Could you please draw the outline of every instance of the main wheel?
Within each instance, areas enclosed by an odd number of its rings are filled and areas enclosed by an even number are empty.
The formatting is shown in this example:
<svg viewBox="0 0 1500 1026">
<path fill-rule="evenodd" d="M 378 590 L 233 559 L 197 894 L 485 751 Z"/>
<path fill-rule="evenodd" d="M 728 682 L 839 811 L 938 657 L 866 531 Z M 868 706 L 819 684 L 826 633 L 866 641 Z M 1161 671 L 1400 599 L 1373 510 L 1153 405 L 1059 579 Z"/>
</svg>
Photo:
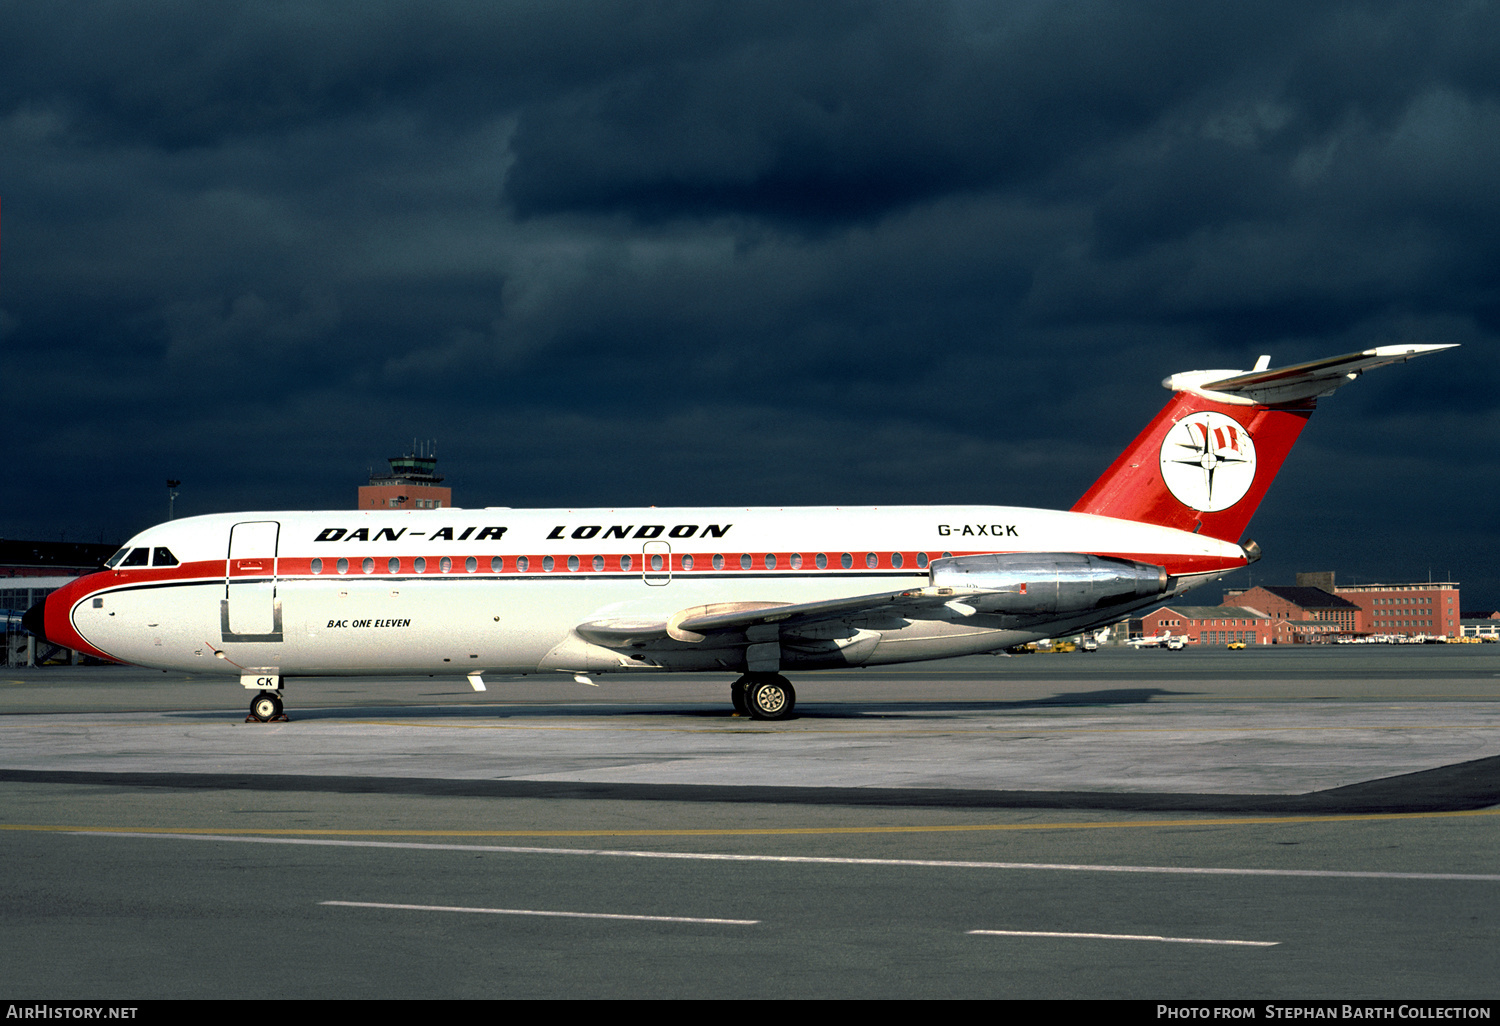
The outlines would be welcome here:
<svg viewBox="0 0 1500 1026">
<path fill-rule="evenodd" d="M 760 720 L 782 720 L 791 717 L 795 704 L 795 693 L 790 683 L 781 675 L 774 674 L 749 681 L 744 691 L 748 711 L 752 718 Z"/>
<path fill-rule="evenodd" d="M 260 722 L 268 722 L 281 715 L 283 709 L 281 700 L 275 694 L 263 693 L 252 700 L 250 711 L 251 715 Z"/>
<path fill-rule="evenodd" d="M 746 699 L 746 679 L 742 677 L 734 682 L 731 686 L 731 699 L 734 710 L 737 714 L 746 715 L 749 711 Z"/>
</svg>

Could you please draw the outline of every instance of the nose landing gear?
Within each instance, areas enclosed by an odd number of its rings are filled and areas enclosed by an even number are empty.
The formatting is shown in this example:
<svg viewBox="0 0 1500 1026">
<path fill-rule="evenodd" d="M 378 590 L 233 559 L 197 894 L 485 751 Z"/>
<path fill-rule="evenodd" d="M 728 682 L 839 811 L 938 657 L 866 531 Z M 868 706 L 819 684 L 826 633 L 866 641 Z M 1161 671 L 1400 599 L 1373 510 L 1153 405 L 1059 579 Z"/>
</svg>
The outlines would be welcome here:
<svg viewBox="0 0 1500 1026">
<path fill-rule="evenodd" d="M 287 722 L 288 718 L 284 712 L 281 698 L 277 694 L 270 692 L 261 692 L 251 701 L 249 714 L 245 722 Z"/>
</svg>

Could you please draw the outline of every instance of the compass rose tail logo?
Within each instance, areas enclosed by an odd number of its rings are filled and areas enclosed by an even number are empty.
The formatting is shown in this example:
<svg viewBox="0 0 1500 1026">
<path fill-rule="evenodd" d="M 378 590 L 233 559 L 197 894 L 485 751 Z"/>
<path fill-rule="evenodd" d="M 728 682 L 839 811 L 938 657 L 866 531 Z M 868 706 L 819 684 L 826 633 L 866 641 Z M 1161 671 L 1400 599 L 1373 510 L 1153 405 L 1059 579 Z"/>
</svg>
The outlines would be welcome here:
<svg viewBox="0 0 1500 1026">
<path fill-rule="evenodd" d="M 1189 414 L 1171 429 L 1160 447 L 1161 474 L 1166 487 L 1179 502 L 1197 511 L 1214 512 L 1232 507 L 1243 498 L 1254 482 L 1256 464 L 1254 443 L 1247 431 L 1225 412 L 1203 411 Z"/>
<path fill-rule="evenodd" d="M 1251 517 L 1320 399 L 1360 376 L 1366 370 L 1452 347 L 1445 345 L 1387 346 L 1278 369 L 1269 368 L 1269 357 L 1263 357 L 1252 371 L 1217 370 L 1183 372 L 1162 382 L 1173 394 L 1165 407 L 1075 505 L 1073 511 L 1167 526 L 1230 542 L 1240 541 Z"/>
</svg>

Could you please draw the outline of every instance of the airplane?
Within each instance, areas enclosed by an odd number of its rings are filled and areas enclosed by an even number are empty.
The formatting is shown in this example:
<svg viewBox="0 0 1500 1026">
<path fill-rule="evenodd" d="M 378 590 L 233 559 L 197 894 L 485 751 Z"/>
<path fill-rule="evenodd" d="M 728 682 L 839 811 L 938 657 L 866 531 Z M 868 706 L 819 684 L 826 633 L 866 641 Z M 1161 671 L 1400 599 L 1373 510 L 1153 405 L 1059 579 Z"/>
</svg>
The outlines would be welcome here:
<svg viewBox="0 0 1500 1026">
<path fill-rule="evenodd" d="M 735 711 L 763 721 L 792 716 L 797 695 L 782 671 L 871 666 L 990 652 L 1035 640 L 1100 629 L 1259 559 L 1259 547 L 1241 534 L 1319 400 L 1373 368 L 1452 347 L 1393 344 L 1273 370 L 1263 356 L 1251 371 L 1215 370 L 1174 374 L 1162 383 L 1172 394 L 1167 404 L 1069 511 L 979 506 L 562 509 L 518 510 L 509 508 L 211 514 L 169 521 L 136 534 L 100 570 L 60 587 L 26 612 L 23 625 L 32 633 L 82 653 L 144 667 L 233 676 L 254 692 L 249 719 L 284 720 L 283 692 L 289 679 L 347 675 L 462 676 L 483 691 L 485 675 L 566 674 L 585 684 L 600 674 L 736 672 L 730 695 Z"/>
<path fill-rule="evenodd" d="M 1186 635 L 1173 636 L 1170 631 L 1165 631 L 1161 634 L 1134 639 L 1124 642 L 1127 646 L 1138 649 L 1163 647 L 1172 650 L 1181 650 L 1185 647 Z"/>
</svg>

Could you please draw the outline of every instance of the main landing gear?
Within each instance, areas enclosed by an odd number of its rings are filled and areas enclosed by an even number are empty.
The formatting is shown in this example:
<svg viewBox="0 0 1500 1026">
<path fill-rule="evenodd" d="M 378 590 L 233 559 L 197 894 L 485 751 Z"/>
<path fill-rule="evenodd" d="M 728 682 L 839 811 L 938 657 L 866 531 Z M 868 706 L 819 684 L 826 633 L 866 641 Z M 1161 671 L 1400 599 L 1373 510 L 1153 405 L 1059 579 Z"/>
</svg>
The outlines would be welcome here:
<svg viewBox="0 0 1500 1026">
<path fill-rule="evenodd" d="M 261 692 L 251 701 L 249 714 L 245 722 L 285 722 L 289 719 L 284 712 L 282 701 L 279 695 L 271 692 Z"/>
<path fill-rule="evenodd" d="M 777 673 L 747 673 L 731 684 L 731 697 L 736 712 L 760 720 L 781 720 L 790 718 L 795 707 L 795 691 L 787 679 Z"/>
</svg>

